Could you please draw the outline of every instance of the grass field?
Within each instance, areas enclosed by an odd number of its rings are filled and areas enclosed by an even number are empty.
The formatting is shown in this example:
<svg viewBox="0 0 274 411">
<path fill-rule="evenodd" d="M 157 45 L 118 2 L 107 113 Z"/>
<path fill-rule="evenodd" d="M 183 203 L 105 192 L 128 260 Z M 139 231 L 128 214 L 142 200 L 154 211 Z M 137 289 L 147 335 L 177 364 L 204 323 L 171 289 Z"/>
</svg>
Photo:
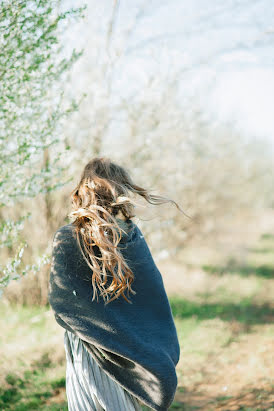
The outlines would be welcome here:
<svg viewBox="0 0 274 411">
<path fill-rule="evenodd" d="M 273 376 L 274 372 L 274 327 L 273 323 L 274 267 L 274 234 L 265 233 L 248 249 L 244 260 L 230 255 L 225 264 L 216 264 L 216 261 L 201 261 L 182 270 L 181 266 L 173 266 L 165 280 L 172 285 L 167 288 L 179 336 L 181 348 L 181 357 L 177 368 L 178 380 L 178 389 L 171 410 L 240 410 L 245 411 L 274 410 Z M 63 331 L 56 322 L 49 307 L 34 307 L 10 306 L 2 301 L 0 305 L 0 369 L 0 410 L 22 411 L 27 410 L 67 410 L 65 387 L 65 356 L 63 342 Z"/>
</svg>

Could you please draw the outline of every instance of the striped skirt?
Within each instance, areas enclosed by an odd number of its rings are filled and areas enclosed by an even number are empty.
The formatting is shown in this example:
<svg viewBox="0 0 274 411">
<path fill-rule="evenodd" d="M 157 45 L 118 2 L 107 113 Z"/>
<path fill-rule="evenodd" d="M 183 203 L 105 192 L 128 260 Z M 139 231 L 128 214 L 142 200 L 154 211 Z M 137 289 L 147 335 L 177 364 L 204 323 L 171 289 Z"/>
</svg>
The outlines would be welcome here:
<svg viewBox="0 0 274 411">
<path fill-rule="evenodd" d="M 141 411 L 142 409 L 138 399 L 133 396 L 108 375 L 104 371 L 93 358 L 84 345 L 79 337 L 67 330 L 64 331 L 64 342 L 66 357 L 66 392 L 68 403 L 68 411 Z"/>
</svg>

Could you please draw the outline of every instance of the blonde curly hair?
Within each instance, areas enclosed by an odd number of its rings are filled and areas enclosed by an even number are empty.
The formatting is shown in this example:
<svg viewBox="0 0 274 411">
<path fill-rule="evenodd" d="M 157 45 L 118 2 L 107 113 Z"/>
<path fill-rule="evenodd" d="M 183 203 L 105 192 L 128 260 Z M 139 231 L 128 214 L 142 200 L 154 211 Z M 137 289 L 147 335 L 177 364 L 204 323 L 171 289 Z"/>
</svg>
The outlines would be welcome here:
<svg viewBox="0 0 274 411">
<path fill-rule="evenodd" d="M 87 163 L 82 173 L 79 184 L 71 193 L 72 209 L 68 216 L 76 227 L 77 241 L 83 256 L 92 271 L 93 301 L 96 295 L 98 300 L 98 289 L 106 304 L 120 296 L 130 303 L 129 293 L 135 293 L 131 286 L 134 280 L 134 275 L 118 248 L 124 230 L 120 227 L 116 219 L 118 215 L 122 215 L 127 223 L 131 218 L 135 217 L 134 208 L 136 204 L 129 194 L 138 194 L 151 204 L 161 204 L 169 202 L 175 204 L 178 209 L 182 211 L 176 202 L 161 196 L 151 194 L 145 189 L 135 184 L 126 169 L 105 157 L 96 157 Z M 112 281 L 106 288 L 109 277 Z M 124 292 L 127 291 L 127 298 Z"/>
</svg>

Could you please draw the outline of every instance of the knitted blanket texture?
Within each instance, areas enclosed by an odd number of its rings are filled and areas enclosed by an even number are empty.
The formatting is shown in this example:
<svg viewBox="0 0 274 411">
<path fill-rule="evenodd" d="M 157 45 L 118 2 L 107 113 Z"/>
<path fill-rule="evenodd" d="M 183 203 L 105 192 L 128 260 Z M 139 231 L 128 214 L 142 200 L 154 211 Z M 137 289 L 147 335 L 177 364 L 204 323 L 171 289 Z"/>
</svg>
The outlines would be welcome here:
<svg viewBox="0 0 274 411">
<path fill-rule="evenodd" d="M 105 305 L 103 299 L 99 294 L 99 301 L 92 301 L 93 292 L 91 279 L 92 272 L 82 255 L 76 240 L 75 226 L 71 223 L 59 228 L 56 232 L 53 239 L 51 268 L 49 284 L 49 302 L 57 322 L 62 327 L 77 335 L 97 362 L 109 376 L 148 406 L 157 411 L 167 411 L 173 400 L 177 385 L 176 365 L 179 361 L 180 351 L 177 334 L 171 310 L 164 286 L 161 274 L 154 261 L 146 241 L 139 227 L 129 219 L 127 234 L 123 234 L 118 247 L 134 274 L 135 278 L 132 287 L 136 294 L 130 294 L 131 305 L 121 297 Z"/>
</svg>

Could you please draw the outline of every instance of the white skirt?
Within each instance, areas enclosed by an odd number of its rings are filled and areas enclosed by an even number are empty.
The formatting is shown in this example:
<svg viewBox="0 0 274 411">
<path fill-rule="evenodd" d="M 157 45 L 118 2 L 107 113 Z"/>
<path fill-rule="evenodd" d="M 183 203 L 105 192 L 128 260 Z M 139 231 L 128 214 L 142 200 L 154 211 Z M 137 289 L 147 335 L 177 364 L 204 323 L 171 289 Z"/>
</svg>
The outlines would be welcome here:
<svg viewBox="0 0 274 411">
<path fill-rule="evenodd" d="M 67 363 L 66 366 L 66 392 L 68 403 L 68 411 L 141 411 L 142 409 L 138 399 L 133 396 L 108 375 L 104 371 L 93 358 L 79 337 L 67 330 L 64 331 L 64 343 Z"/>
</svg>

